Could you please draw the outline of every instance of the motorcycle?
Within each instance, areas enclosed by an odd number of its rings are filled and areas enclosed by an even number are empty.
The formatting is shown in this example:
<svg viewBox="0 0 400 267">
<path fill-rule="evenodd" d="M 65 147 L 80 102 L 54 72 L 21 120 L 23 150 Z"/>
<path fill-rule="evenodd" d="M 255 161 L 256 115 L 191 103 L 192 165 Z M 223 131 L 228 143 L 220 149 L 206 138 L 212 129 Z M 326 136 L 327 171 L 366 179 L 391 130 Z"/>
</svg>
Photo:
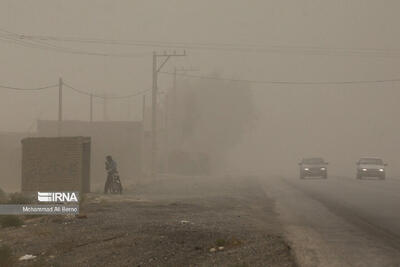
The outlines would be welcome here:
<svg viewBox="0 0 400 267">
<path fill-rule="evenodd" d="M 112 174 L 112 181 L 110 187 L 110 192 L 114 194 L 122 194 L 122 189 L 123 191 L 122 185 L 119 174 L 116 172 Z"/>
</svg>

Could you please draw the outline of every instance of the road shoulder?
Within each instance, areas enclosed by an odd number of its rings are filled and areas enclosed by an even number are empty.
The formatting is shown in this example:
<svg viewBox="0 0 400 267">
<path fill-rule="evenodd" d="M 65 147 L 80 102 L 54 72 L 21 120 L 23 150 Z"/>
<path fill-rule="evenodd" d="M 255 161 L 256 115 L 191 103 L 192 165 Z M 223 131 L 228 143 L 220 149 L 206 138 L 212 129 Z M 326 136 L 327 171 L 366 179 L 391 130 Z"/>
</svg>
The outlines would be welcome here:
<svg viewBox="0 0 400 267">
<path fill-rule="evenodd" d="M 329 185 L 335 181 L 305 181 L 299 182 L 285 179 L 285 178 L 264 179 L 265 190 L 269 196 L 276 200 L 280 220 L 284 229 L 286 239 L 289 241 L 293 249 L 296 259 L 300 266 L 395 266 L 399 259 L 398 252 L 380 240 L 376 240 L 372 234 L 352 223 L 352 214 L 348 213 L 338 213 L 332 210 L 330 206 L 308 194 L 307 190 L 302 190 L 303 183 L 324 183 L 323 187 L 329 191 Z"/>
</svg>

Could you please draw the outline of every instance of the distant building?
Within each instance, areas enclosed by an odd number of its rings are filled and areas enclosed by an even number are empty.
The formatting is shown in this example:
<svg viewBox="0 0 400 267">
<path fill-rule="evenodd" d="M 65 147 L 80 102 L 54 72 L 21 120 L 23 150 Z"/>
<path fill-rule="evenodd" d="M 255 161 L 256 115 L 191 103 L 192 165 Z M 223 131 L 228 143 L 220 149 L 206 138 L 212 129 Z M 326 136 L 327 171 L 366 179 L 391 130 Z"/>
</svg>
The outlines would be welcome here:
<svg viewBox="0 0 400 267">
<path fill-rule="evenodd" d="M 62 121 L 61 136 L 86 136 L 91 137 L 91 161 L 92 183 L 98 188 L 104 183 L 106 176 L 104 167 L 105 157 L 110 154 L 117 162 L 118 166 L 118 170 L 121 176 L 122 182 L 129 180 L 134 181 L 141 175 L 142 169 L 142 137 L 143 135 L 141 122 L 123 121 L 97 121 L 93 122 L 79 121 Z M 53 137 L 57 136 L 57 121 L 49 121 L 39 120 L 37 127 L 37 137 Z"/>
<path fill-rule="evenodd" d="M 35 137 L 31 138 L 26 138 L 22 140 L 22 171 L 21 192 L 34 192 L 43 191 L 48 192 L 77 191 L 86 193 L 90 191 L 90 137 L 62 137 L 42 138 Z"/>
</svg>

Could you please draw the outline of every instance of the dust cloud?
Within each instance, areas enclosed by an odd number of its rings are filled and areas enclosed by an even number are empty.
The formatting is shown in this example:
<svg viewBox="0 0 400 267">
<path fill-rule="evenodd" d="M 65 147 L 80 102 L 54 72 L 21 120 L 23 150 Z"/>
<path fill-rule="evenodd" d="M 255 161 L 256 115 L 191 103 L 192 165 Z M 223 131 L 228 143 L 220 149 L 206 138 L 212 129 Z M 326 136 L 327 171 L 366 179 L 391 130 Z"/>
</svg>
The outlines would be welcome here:
<svg viewBox="0 0 400 267">
<path fill-rule="evenodd" d="M 117 45 L 62 41 L 51 42 L 51 45 L 98 53 L 131 54 L 128 58 L 60 53 L 54 50 L 35 47 L 39 41 L 30 41 L 25 47 L 10 39 L 2 44 L 2 83 L 6 85 L 27 88 L 56 84 L 60 76 L 71 85 L 91 93 L 120 96 L 151 88 L 151 52 L 186 48 L 188 57 L 175 59 L 166 65 L 167 71 L 172 72 L 171 66 L 194 66 L 200 70 L 195 74 L 204 75 L 217 72 L 221 77 L 260 81 L 324 82 L 396 79 L 398 66 L 397 49 L 399 41 L 392 28 L 399 23 L 395 11 L 399 6 L 398 1 L 387 1 L 384 6 L 374 1 L 337 1 L 328 3 L 321 1 L 255 1 L 250 4 L 240 1 L 121 1 L 114 3 L 98 0 L 95 5 L 72 0 L 65 3 L 44 0 L 32 2 L 3 1 L 1 11 L 2 39 L 9 32 L 28 35 L 139 41 L 132 45 Z M 397 157 L 399 129 L 396 125 L 398 83 L 301 85 L 227 83 L 214 83 L 208 89 L 216 92 L 208 92 L 206 82 L 178 76 L 178 88 L 189 87 L 186 93 L 190 94 L 195 82 L 204 92 L 199 97 L 204 98 L 198 106 L 202 112 L 209 112 L 214 120 L 204 121 L 191 130 L 196 141 L 200 143 L 203 150 L 220 150 L 222 155 L 229 149 L 231 166 L 224 166 L 219 169 L 244 169 L 251 172 L 260 171 L 275 174 L 293 174 L 296 170 L 296 163 L 304 156 L 323 156 L 331 163 L 332 171 L 340 175 L 353 175 L 355 162 L 359 156 L 381 156 L 389 163 L 391 175 L 398 176 Z M 35 120 L 57 120 L 57 90 L 45 90 L 37 94 L 3 90 L 0 108 L 1 128 L 3 132 L 35 133 L 36 129 Z M 111 100 L 105 103 L 100 99 L 95 99 L 93 105 L 94 120 L 136 121 L 141 119 L 141 97 Z M 89 98 L 70 90 L 64 90 L 64 119 L 69 120 L 89 120 Z M 171 75 L 159 74 L 159 88 L 171 89 Z M 141 40 L 151 42 L 177 43 L 158 47 L 139 46 Z M 197 49 L 203 44 L 226 44 L 217 49 Z M 243 99 L 243 104 L 222 87 L 229 87 Z M 254 104 L 249 112 L 249 92 L 240 92 L 239 88 L 244 91 L 251 91 Z M 218 110 L 214 101 L 221 97 Z M 228 125 L 223 131 L 216 126 Z M 219 140 L 223 141 L 219 147 L 214 144 Z"/>
<path fill-rule="evenodd" d="M 188 264 L 195 266 L 295 266 L 322 265 L 336 259 L 335 266 L 346 266 L 341 260 L 352 266 L 398 266 L 400 261 L 399 244 L 400 228 L 398 211 L 400 178 L 399 150 L 400 44 L 398 32 L 400 1 L 352 0 L 323 1 L 319 0 L 128 0 L 108 1 L 1 0 L 0 7 L 0 212 L 3 205 L 36 205 L 40 200 L 38 191 L 51 198 L 52 192 L 79 191 L 83 196 L 75 208 L 81 212 L 72 216 L 33 216 L 22 214 L 0 214 L 0 266 L 10 266 L 16 262 L 29 261 L 36 266 L 58 266 L 70 262 L 77 266 L 183 266 Z M 360 157 L 380 157 L 386 163 L 360 165 L 356 175 L 356 163 Z M 302 158 L 321 158 L 329 163 L 328 167 L 320 159 L 311 167 L 299 167 Z M 379 180 L 360 181 L 364 173 L 378 175 Z M 319 179 L 302 180 L 313 171 L 320 175 Z"/>
</svg>

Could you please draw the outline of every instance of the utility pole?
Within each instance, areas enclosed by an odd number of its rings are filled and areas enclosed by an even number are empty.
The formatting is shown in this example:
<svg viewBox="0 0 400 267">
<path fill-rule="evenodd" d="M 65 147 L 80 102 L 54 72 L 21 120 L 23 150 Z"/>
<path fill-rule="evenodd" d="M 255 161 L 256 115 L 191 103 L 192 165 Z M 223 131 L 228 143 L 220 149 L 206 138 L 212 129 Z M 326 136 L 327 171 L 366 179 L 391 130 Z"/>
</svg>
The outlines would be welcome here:
<svg viewBox="0 0 400 267">
<path fill-rule="evenodd" d="M 59 101 L 58 118 L 58 122 L 57 133 L 58 137 L 60 137 L 62 133 L 62 101 L 62 97 L 63 81 L 61 77 L 59 79 Z"/>
<path fill-rule="evenodd" d="M 146 123 L 145 119 L 146 101 L 146 95 L 143 95 L 142 98 L 142 130 L 141 155 L 142 155 L 141 162 L 141 170 L 142 174 L 148 174 L 148 168 L 147 170 L 148 165 L 146 165 L 145 160 L 145 159 L 149 158 L 146 156 L 148 155 L 145 150 L 147 142 L 146 137 Z M 140 181 L 141 180 L 137 181 L 140 182 Z M 140 174 L 139 177 L 141 176 Z"/>
<path fill-rule="evenodd" d="M 145 119 L 145 115 L 146 103 L 146 95 L 143 95 L 142 98 L 142 122 L 144 128 Z"/>
<path fill-rule="evenodd" d="M 152 177 L 155 178 L 157 170 L 157 129 L 157 91 L 158 89 L 157 84 L 158 78 L 158 74 L 162 68 L 167 62 L 171 57 L 186 56 L 186 52 L 181 54 L 173 53 L 168 53 L 164 52 L 163 54 L 158 54 L 155 52 L 153 52 L 153 72 L 152 79 L 153 77 L 152 96 L 152 137 L 151 158 L 151 165 Z M 158 67 L 158 58 L 162 58 L 163 62 Z"/>
<path fill-rule="evenodd" d="M 90 122 L 93 122 L 93 94 L 90 94 Z"/>
<path fill-rule="evenodd" d="M 132 109 L 131 100 L 129 97 L 127 100 L 127 121 L 130 121 L 135 119 L 132 119 Z"/>
<path fill-rule="evenodd" d="M 173 83 L 172 92 L 172 99 L 173 97 L 172 101 L 175 108 L 176 107 L 177 101 L 176 97 L 177 93 L 176 94 L 177 86 L 177 67 L 174 67 Z"/>
<path fill-rule="evenodd" d="M 108 100 L 106 95 L 104 93 L 103 100 L 103 121 L 107 121 L 108 120 L 107 107 L 107 103 L 108 105 L 107 100 Z"/>
<path fill-rule="evenodd" d="M 165 99 L 164 110 L 165 116 L 164 120 L 165 140 L 165 172 L 168 173 L 169 171 L 169 159 L 170 149 L 169 142 L 169 138 L 168 133 L 169 135 L 169 99 L 168 94 L 165 94 Z"/>
</svg>

